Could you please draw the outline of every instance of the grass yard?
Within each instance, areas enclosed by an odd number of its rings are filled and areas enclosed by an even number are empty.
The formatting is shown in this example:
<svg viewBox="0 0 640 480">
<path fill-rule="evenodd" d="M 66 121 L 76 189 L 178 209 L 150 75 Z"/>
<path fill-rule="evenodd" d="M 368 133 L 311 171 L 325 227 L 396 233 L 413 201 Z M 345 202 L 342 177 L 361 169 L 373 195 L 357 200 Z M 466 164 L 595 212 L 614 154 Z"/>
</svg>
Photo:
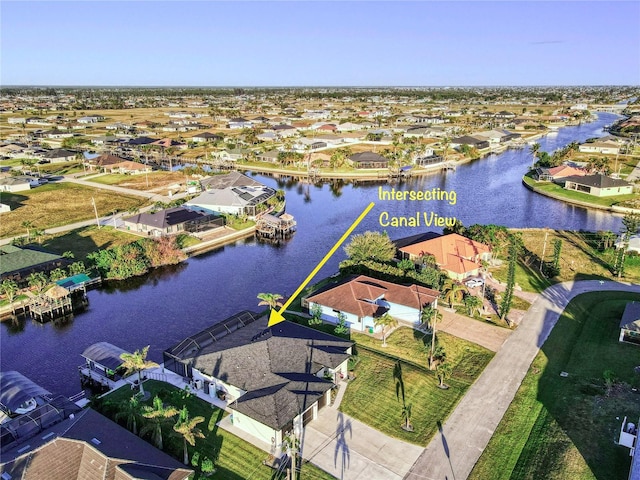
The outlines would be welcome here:
<svg viewBox="0 0 640 480">
<path fill-rule="evenodd" d="M 580 192 L 565 189 L 557 184 L 546 182 L 538 182 L 528 177 L 523 177 L 525 183 L 533 187 L 537 191 L 554 195 L 570 201 L 576 201 L 589 203 L 595 205 L 608 207 L 630 201 L 638 198 L 638 194 L 630 194 L 607 197 L 599 197 Z"/>
<path fill-rule="evenodd" d="M 535 358 L 514 399 L 469 478 L 471 480 L 513 480 L 526 479 L 565 480 L 627 480 L 630 462 L 629 450 L 615 445 L 624 415 L 636 419 L 640 416 L 639 394 L 630 391 L 631 386 L 640 387 L 640 376 L 634 373 L 633 367 L 640 364 L 640 346 L 618 343 L 619 323 L 625 304 L 631 300 L 640 301 L 640 295 L 618 292 L 598 292 L 578 296 L 569 304 L 540 352 Z M 618 380 L 607 396 L 603 375 L 604 370 L 613 370 Z M 558 375 L 564 370 L 570 375 L 565 378 Z"/>
<path fill-rule="evenodd" d="M 236 436 L 218 428 L 216 424 L 227 414 L 223 411 L 191 395 L 186 397 L 185 392 L 163 382 L 150 380 L 144 383 L 145 391 L 150 392 L 152 396 L 145 404 L 151 405 L 153 396 L 158 395 L 163 401 L 179 408 L 185 404 L 191 417 L 203 416 L 206 420 L 197 426 L 205 433 L 205 439 L 196 439 L 196 447 L 189 446 L 189 458 L 193 459 L 193 453 L 197 451 L 200 455 L 212 458 L 217 472 L 209 478 L 197 472 L 194 480 L 207 478 L 230 480 L 241 480 L 249 478 L 253 480 L 275 480 L 272 469 L 262 464 L 268 454 Z M 124 401 L 128 401 L 132 393 L 127 385 L 105 397 L 100 410 L 110 416 L 117 410 L 113 407 Z M 173 430 L 169 426 L 163 436 L 164 450 L 179 460 L 183 459 L 183 441 L 169 433 Z M 307 463 L 302 466 L 301 478 L 328 480 L 335 478 L 311 464 Z"/>
<path fill-rule="evenodd" d="M 107 185 L 116 185 L 121 187 L 144 191 L 147 191 L 156 188 L 163 188 L 178 184 L 184 184 L 186 178 L 184 174 L 177 172 L 154 171 L 147 174 L 130 175 L 122 174 L 110 174 L 102 175 L 87 179 L 87 181 Z"/>
<path fill-rule="evenodd" d="M 91 199 L 94 197 L 99 216 L 111 214 L 114 210 L 125 211 L 146 205 L 147 200 L 140 197 L 129 196 L 69 183 L 50 183 L 28 191 L 11 193 L 3 191 L 0 195 L 0 202 L 10 204 L 12 211 L 2 214 L 2 222 L 0 222 L 0 238 L 8 237 L 27 233 L 27 229 L 23 226 L 24 222 L 31 222 L 31 230 L 35 229 L 42 230 L 94 218 L 95 214 Z"/>
<path fill-rule="evenodd" d="M 612 269 L 615 262 L 615 250 L 610 248 L 604 251 L 597 249 L 597 235 L 591 232 L 545 230 L 541 229 L 532 230 L 510 230 L 521 233 L 524 244 L 529 253 L 529 260 L 520 259 L 516 268 L 516 282 L 525 291 L 540 292 L 552 284 L 561 281 L 584 279 L 613 279 Z M 552 279 L 547 279 L 539 273 L 539 262 L 544 249 L 545 253 L 544 260 L 551 263 L 553 256 L 553 244 L 554 240 L 561 240 L 560 274 Z M 634 282 L 640 282 L 640 257 L 626 256 L 624 280 Z M 506 283 L 508 266 L 506 262 L 501 266 L 491 270 L 492 276 L 502 282 Z M 546 250 L 544 248 L 545 234 L 547 234 Z"/>
<path fill-rule="evenodd" d="M 437 431 L 437 421 L 443 422 L 493 356 L 492 352 L 476 345 L 443 333 L 438 334 L 438 342 L 446 348 L 447 360 L 453 367 L 452 377 L 445 381 L 450 387 L 447 391 L 437 387 L 438 382 L 434 372 L 428 370 L 425 346 L 431 338 L 404 326 L 388 336 L 386 348 L 381 347 L 381 341 L 362 334 L 352 334 L 352 340 L 356 341 L 359 361 L 355 368 L 356 379 L 349 383 L 340 407 L 343 412 L 391 436 L 419 445 L 426 445 Z M 397 360 L 391 357 L 400 358 L 406 403 L 412 405 L 411 422 L 414 428 L 414 432 L 406 432 L 400 428 L 402 423 L 401 415 L 402 399 L 396 396 L 396 380 L 393 375 Z"/>
<path fill-rule="evenodd" d="M 90 226 L 54 235 L 45 235 L 42 242 L 39 246 L 47 251 L 61 255 L 67 251 L 72 251 L 76 260 L 83 260 L 90 253 L 100 249 L 105 249 L 116 246 L 130 243 L 139 239 L 140 237 L 109 227 L 103 227 L 99 229 L 94 225 Z"/>
</svg>

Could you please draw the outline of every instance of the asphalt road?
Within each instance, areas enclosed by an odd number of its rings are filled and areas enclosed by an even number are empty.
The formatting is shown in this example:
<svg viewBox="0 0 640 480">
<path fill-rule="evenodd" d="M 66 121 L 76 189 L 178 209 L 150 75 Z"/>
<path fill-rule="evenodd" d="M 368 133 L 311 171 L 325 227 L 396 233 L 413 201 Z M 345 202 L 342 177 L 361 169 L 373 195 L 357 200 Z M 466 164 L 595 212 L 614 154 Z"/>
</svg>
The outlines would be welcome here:
<svg viewBox="0 0 640 480">
<path fill-rule="evenodd" d="M 525 315 L 520 325 L 509 337 L 478 379 L 471 387 L 455 409 L 404 478 L 408 480 L 463 480 L 467 478 L 488 443 L 520 385 L 531 363 L 551 331 L 560 315 L 571 299 L 582 293 L 600 291 L 630 291 L 640 293 L 640 285 L 628 285 L 615 282 L 581 281 L 577 282 L 567 282 L 550 287 L 541 294 Z"/>
</svg>

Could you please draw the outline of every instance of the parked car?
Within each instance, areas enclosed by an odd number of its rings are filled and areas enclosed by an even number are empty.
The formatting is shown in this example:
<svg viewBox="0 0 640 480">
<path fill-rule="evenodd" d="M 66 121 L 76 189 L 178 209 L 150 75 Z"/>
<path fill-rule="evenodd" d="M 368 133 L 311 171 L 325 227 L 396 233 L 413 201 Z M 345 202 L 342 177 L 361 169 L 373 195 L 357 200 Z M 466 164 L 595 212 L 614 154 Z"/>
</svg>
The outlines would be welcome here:
<svg viewBox="0 0 640 480">
<path fill-rule="evenodd" d="M 472 288 L 478 287 L 483 285 L 483 280 L 478 278 L 474 278 L 466 281 L 464 283 L 467 287 Z"/>
</svg>

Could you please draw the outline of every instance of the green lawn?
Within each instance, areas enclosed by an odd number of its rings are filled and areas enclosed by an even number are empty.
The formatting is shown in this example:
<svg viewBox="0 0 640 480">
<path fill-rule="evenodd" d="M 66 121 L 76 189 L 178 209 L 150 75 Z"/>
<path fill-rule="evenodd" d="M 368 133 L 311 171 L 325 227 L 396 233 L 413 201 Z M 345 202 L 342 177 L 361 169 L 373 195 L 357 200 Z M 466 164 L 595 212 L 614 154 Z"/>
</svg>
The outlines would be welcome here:
<svg viewBox="0 0 640 480">
<path fill-rule="evenodd" d="M 627 480 L 630 462 L 629 450 L 615 445 L 623 416 L 636 419 L 640 416 L 640 404 L 637 394 L 630 391 L 631 386 L 640 387 L 640 376 L 634 373 L 633 367 L 640 364 L 640 346 L 618 343 L 619 323 L 625 304 L 631 300 L 640 300 L 640 295 L 617 292 L 597 292 L 576 297 L 567 307 L 542 349 L 535 359 L 513 401 L 469 478 L 473 480 L 508 480 L 530 479 L 561 480 L 568 479 Z M 603 373 L 607 369 L 615 372 L 618 382 L 608 396 L 604 386 Z M 559 375 L 564 371 L 570 375 L 565 378 Z"/>
<path fill-rule="evenodd" d="M 75 260 L 84 260 L 87 254 L 99 250 L 130 243 L 139 239 L 140 237 L 106 226 L 98 229 L 96 225 L 73 230 L 55 235 L 47 235 L 43 237 L 42 244 L 36 245 L 46 250 L 61 255 L 67 251 L 73 252 Z"/>
<path fill-rule="evenodd" d="M 437 431 L 437 423 L 445 420 L 469 387 L 492 358 L 492 352 L 471 343 L 443 333 L 438 334 L 438 342 L 446 348 L 447 360 L 453 367 L 452 377 L 445 381 L 450 387 L 447 391 L 437 387 L 438 382 L 434 372 L 428 370 L 425 345 L 431 339 L 407 327 L 398 329 L 387 339 L 388 347 L 382 348 L 380 340 L 361 334 L 352 334 L 352 339 L 356 341 L 359 361 L 355 368 L 356 379 L 349 383 L 340 407 L 343 412 L 391 436 L 420 445 L 426 445 Z M 412 405 L 411 421 L 414 428 L 414 432 L 407 432 L 400 428 L 402 423 L 401 415 L 402 399 L 396 396 L 396 379 L 393 372 L 397 362 L 396 358 L 402 359 L 400 363 L 406 403 Z"/>
<path fill-rule="evenodd" d="M 179 407 L 186 405 L 191 418 L 201 415 L 206 420 L 198 426 L 205 435 L 205 439 L 196 439 L 196 447 L 189 447 L 189 457 L 192 458 L 195 451 L 214 460 L 216 473 L 209 478 L 197 473 L 194 479 L 202 479 L 206 478 L 232 480 L 241 480 L 249 478 L 253 480 L 263 480 L 275 479 L 272 469 L 262 464 L 268 454 L 238 437 L 215 426 L 227 414 L 193 395 L 185 396 L 184 392 L 166 383 L 151 380 L 144 383 L 145 390 L 162 398 L 164 402 Z M 129 399 L 132 393 L 127 385 L 105 397 L 102 409 L 107 415 L 115 413 L 114 406 Z M 168 427 L 163 439 L 166 452 L 180 460 L 183 458 L 183 442 L 178 438 L 170 435 L 171 427 Z M 301 479 L 312 479 L 329 480 L 335 478 L 311 464 L 307 463 L 302 466 Z M 150 398 L 145 404 L 152 403 Z"/>
<path fill-rule="evenodd" d="M 526 264 L 520 261 L 516 264 L 515 277 L 516 284 L 520 286 L 523 291 L 534 292 L 538 293 L 541 292 L 554 283 L 549 279 L 543 276 L 538 270 L 526 265 Z M 493 277 L 503 283 L 507 283 L 508 265 L 506 261 L 503 265 L 491 270 Z"/>
<path fill-rule="evenodd" d="M 131 175 L 119 174 L 105 174 L 107 175 L 102 175 L 87 179 L 89 182 L 107 185 L 118 185 L 131 179 Z"/>
<path fill-rule="evenodd" d="M 625 202 L 631 200 L 637 199 L 639 195 L 633 194 L 622 195 L 607 197 L 599 197 L 580 192 L 565 189 L 557 184 L 548 182 L 538 182 L 526 176 L 523 178 L 526 183 L 541 192 L 556 195 L 568 200 L 572 200 L 589 203 L 599 206 L 605 206 L 607 207 Z"/>
</svg>

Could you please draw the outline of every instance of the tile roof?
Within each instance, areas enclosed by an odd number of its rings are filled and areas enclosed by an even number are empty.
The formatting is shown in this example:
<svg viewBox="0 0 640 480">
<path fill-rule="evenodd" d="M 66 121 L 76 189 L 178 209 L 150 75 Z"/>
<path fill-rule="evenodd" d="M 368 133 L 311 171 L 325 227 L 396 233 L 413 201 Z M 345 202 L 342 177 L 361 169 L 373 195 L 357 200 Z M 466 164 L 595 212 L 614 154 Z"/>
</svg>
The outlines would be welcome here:
<svg viewBox="0 0 640 480">
<path fill-rule="evenodd" d="M 399 249 L 401 251 L 416 256 L 427 254 L 433 255 L 437 264 L 443 269 L 462 274 L 478 268 L 479 266 L 476 262 L 471 260 L 480 255 L 491 252 L 488 246 L 457 234 L 449 234 L 429 240 L 405 246 Z"/>
<path fill-rule="evenodd" d="M 320 293 L 309 297 L 308 301 L 320 304 L 343 312 L 347 312 L 362 317 L 368 316 L 377 318 L 388 310 L 382 306 L 372 303 L 377 299 L 382 298 L 386 301 L 419 309 L 438 298 L 439 292 L 435 290 L 415 285 L 405 286 L 383 281 L 362 275 Z"/>
</svg>

